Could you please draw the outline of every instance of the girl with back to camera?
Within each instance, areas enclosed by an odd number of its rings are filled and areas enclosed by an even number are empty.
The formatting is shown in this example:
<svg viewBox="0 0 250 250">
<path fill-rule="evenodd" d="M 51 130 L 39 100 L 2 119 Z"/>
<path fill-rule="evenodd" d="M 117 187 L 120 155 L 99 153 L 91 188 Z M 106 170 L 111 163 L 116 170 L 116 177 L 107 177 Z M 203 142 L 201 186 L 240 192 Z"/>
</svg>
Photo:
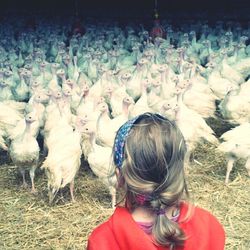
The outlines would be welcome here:
<svg viewBox="0 0 250 250">
<path fill-rule="evenodd" d="M 120 127 L 116 135 L 113 150 L 114 163 L 116 167 L 119 187 L 123 188 L 125 195 L 125 206 L 117 206 L 112 216 L 105 222 L 96 228 L 89 237 L 87 250 L 152 250 L 156 249 L 213 250 L 220 250 L 224 249 L 225 239 L 225 234 L 222 226 L 212 214 L 205 210 L 194 206 L 187 202 L 189 196 L 184 173 L 184 158 L 186 151 L 186 146 L 183 136 L 175 123 L 160 115 L 149 113 L 145 113 L 130 120 Z"/>
</svg>

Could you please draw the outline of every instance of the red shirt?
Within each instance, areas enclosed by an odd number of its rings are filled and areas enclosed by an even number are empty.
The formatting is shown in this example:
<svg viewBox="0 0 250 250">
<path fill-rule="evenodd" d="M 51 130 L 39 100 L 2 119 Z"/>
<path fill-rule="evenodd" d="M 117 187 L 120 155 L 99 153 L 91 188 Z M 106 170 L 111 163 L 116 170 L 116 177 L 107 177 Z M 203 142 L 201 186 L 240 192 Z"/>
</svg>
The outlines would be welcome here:
<svg viewBox="0 0 250 250">
<path fill-rule="evenodd" d="M 117 207 L 112 216 L 105 222 L 96 228 L 89 237 L 87 249 L 90 250 L 166 250 L 168 248 L 155 245 L 152 240 L 151 236 L 146 234 L 136 223 L 127 209 L 122 207 Z M 186 221 L 178 224 L 184 231 L 187 239 L 183 248 L 179 247 L 175 250 L 223 250 L 225 243 L 225 236 L 224 229 L 214 216 L 207 211 L 203 209 L 195 207 L 192 216 Z M 180 221 L 185 218 L 188 208 L 187 204 L 183 203 L 181 207 L 179 222 Z"/>
</svg>

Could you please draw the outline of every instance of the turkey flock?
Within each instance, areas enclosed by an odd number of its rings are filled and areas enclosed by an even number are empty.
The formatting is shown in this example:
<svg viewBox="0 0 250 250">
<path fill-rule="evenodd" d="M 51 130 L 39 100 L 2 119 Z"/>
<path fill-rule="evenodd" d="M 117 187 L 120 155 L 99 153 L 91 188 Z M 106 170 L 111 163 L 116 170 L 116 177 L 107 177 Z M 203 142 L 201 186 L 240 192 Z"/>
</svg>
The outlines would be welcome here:
<svg viewBox="0 0 250 250">
<path fill-rule="evenodd" d="M 122 28 L 113 21 L 87 22 L 84 34 L 71 34 L 70 22 L 49 21 L 42 18 L 37 19 L 34 27 L 27 27 L 25 19 L 11 20 L 7 18 L 0 24 L 0 145 L 1 151 L 7 151 L 14 165 L 20 169 L 23 177 L 23 185 L 27 185 L 25 178 L 25 170 L 29 170 L 32 186 L 32 192 L 36 192 L 34 180 L 40 153 L 46 156 L 40 167 L 45 170 L 48 183 L 49 202 L 52 202 L 59 189 L 69 184 L 72 201 L 74 201 L 74 180 L 81 164 L 82 156 L 87 161 L 91 169 L 108 188 L 112 197 L 112 206 L 115 206 L 116 186 L 115 170 L 112 161 L 112 146 L 116 132 L 120 126 L 130 118 L 146 112 L 156 112 L 175 120 L 184 135 L 188 149 L 185 163 L 189 164 L 191 154 L 199 141 L 207 141 L 213 144 L 226 155 L 228 161 L 225 183 L 229 182 L 229 175 L 237 158 L 244 158 L 246 162 L 245 166 L 250 176 L 250 47 L 249 43 L 250 25 L 230 22 L 218 21 L 208 25 L 206 21 L 192 22 L 188 25 L 172 25 L 166 20 L 162 20 L 162 27 L 166 33 L 166 38 L 153 38 L 143 24 L 131 23 Z M 206 121 L 210 118 L 218 119 L 219 116 L 230 123 L 233 128 L 218 137 Z M 42 148 L 38 142 L 37 137 L 43 139 Z"/>
</svg>

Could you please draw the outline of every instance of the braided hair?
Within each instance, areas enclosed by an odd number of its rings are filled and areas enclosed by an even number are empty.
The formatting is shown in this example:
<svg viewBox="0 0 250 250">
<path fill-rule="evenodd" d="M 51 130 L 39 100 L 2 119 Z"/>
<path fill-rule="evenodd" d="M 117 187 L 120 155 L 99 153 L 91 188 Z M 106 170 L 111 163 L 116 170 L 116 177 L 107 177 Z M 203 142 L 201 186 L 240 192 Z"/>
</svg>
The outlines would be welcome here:
<svg viewBox="0 0 250 250">
<path fill-rule="evenodd" d="M 124 155 L 123 155 L 120 168 L 121 172 L 121 178 L 123 179 L 126 198 L 127 207 L 132 210 L 139 206 L 144 206 L 156 213 L 156 218 L 153 225 L 152 232 L 153 237 L 156 243 L 162 246 L 167 246 L 171 248 L 183 245 L 185 240 L 185 234 L 176 222 L 170 220 L 165 214 L 167 208 L 178 205 L 183 199 L 188 197 L 188 192 L 184 174 L 184 158 L 186 151 L 186 145 L 182 134 L 175 123 L 159 115 L 150 113 L 146 113 L 136 118 L 127 133 L 123 143 L 124 145 Z"/>
</svg>

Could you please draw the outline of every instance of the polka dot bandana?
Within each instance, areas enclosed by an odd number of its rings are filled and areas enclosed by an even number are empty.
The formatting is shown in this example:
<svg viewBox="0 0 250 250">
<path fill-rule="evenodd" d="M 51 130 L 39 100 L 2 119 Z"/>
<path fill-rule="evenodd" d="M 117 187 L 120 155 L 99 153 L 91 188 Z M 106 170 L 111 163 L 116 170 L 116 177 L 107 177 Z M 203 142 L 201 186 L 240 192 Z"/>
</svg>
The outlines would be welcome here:
<svg viewBox="0 0 250 250">
<path fill-rule="evenodd" d="M 128 121 L 120 127 L 116 135 L 114 145 L 114 162 L 116 166 L 120 169 L 122 166 L 122 165 L 124 158 L 124 149 L 125 141 L 133 125 L 138 118 L 138 116 L 136 116 L 136 117 Z"/>
</svg>

